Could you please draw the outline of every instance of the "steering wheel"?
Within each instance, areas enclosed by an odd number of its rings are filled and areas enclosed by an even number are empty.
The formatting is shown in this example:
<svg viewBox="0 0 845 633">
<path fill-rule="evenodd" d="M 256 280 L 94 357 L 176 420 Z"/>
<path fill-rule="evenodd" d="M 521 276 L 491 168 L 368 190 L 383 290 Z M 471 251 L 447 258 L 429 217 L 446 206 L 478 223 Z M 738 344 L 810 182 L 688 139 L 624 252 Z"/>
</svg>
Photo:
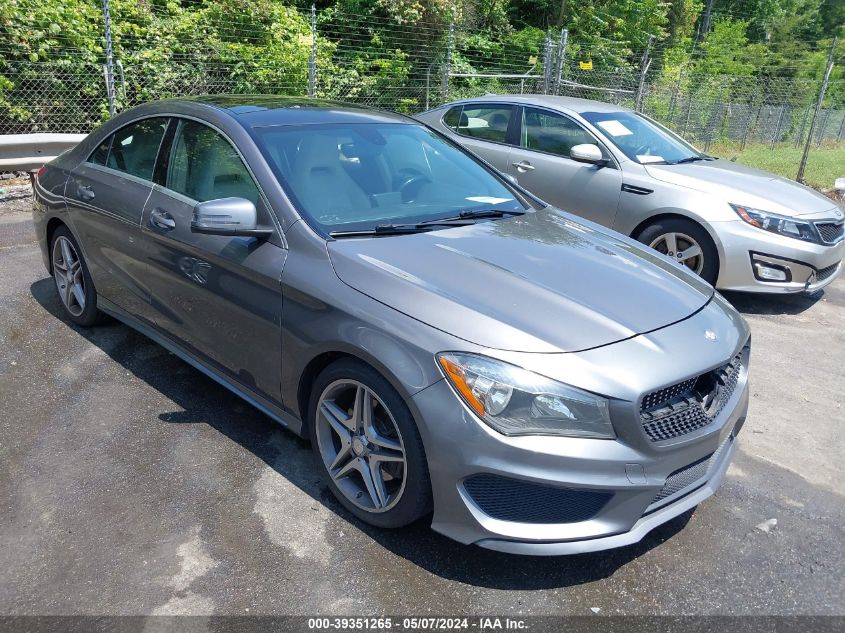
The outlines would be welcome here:
<svg viewBox="0 0 845 633">
<path fill-rule="evenodd" d="M 412 202 L 422 186 L 432 183 L 431 179 L 422 174 L 416 173 L 407 176 L 398 186 L 397 188 L 401 195 L 402 202 Z"/>
<path fill-rule="evenodd" d="M 635 151 L 635 156 L 650 156 L 651 149 L 648 144 L 644 144 L 637 147 Z"/>
</svg>

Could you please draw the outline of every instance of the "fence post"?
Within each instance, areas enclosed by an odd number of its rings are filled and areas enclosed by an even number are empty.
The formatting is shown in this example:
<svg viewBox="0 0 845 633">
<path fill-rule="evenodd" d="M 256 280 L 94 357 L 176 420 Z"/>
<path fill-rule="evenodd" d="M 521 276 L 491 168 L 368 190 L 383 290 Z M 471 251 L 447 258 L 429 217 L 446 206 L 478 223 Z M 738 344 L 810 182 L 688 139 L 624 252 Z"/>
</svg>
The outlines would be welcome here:
<svg viewBox="0 0 845 633">
<path fill-rule="evenodd" d="M 562 78 L 562 73 L 568 39 L 568 29 L 562 29 L 558 46 L 558 52 L 556 68 L 556 72 L 553 91 L 555 95 L 559 95 Z"/>
<path fill-rule="evenodd" d="M 845 112 L 843 112 L 843 115 L 839 130 L 837 137 L 837 141 L 842 141 L 845 136 Z"/>
<path fill-rule="evenodd" d="M 547 33 L 544 43 L 543 82 L 543 94 L 549 94 L 551 88 L 552 76 L 552 55 L 551 34 Z"/>
<path fill-rule="evenodd" d="M 452 56 L 454 43 L 454 22 L 449 27 L 447 49 L 446 56 L 443 67 L 442 86 L 442 93 L 444 102 L 448 101 L 450 70 Z"/>
<path fill-rule="evenodd" d="M 649 36 L 646 48 L 642 60 L 641 64 L 639 81 L 635 101 L 635 110 L 639 112 L 642 108 L 642 104 L 644 93 L 646 76 L 651 62 L 649 58 L 650 50 L 655 36 Z"/>
<path fill-rule="evenodd" d="M 105 54 L 106 62 L 104 66 L 104 72 L 106 87 L 108 107 L 110 117 L 114 116 L 116 111 L 115 102 L 114 68 L 113 59 L 112 37 L 109 6 L 109 0 L 103 0 L 102 4 L 104 25 L 105 41 Z"/>
<path fill-rule="evenodd" d="M 777 121 L 771 144 L 771 150 L 774 150 L 775 145 L 780 135 L 784 114 L 785 114 L 786 104 L 782 104 L 779 115 Z"/>
<path fill-rule="evenodd" d="M 834 62 L 834 57 L 838 43 L 838 38 L 834 37 L 828 57 L 827 65 L 814 112 L 811 120 L 809 133 L 807 138 L 796 178 L 798 182 L 804 182 L 804 174 L 811 144 L 815 128 L 816 120 L 822 105 L 828 85 Z"/>
<path fill-rule="evenodd" d="M 823 140 L 827 125 L 831 114 L 832 108 L 828 108 L 825 113 L 821 126 L 816 136 L 816 146 L 819 148 Z"/>
<path fill-rule="evenodd" d="M 316 13 L 316 8 L 314 4 L 311 5 L 310 27 L 311 33 L 311 50 L 308 63 L 308 96 L 312 98 L 316 96 L 317 68 L 316 69 L 317 49 L 317 36 Z"/>
</svg>

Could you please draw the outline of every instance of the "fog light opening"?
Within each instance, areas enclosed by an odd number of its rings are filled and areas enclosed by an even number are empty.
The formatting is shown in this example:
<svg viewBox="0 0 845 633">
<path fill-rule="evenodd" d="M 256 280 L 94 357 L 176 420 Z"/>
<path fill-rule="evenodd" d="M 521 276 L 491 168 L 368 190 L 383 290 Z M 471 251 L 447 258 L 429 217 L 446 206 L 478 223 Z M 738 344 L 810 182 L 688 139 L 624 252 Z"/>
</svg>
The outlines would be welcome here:
<svg viewBox="0 0 845 633">
<path fill-rule="evenodd" d="M 755 276 L 759 281 L 776 282 L 787 282 L 791 280 L 791 275 L 789 269 L 785 267 L 778 266 L 774 264 L 755 261 L 753 265 Z"/>
</svg>

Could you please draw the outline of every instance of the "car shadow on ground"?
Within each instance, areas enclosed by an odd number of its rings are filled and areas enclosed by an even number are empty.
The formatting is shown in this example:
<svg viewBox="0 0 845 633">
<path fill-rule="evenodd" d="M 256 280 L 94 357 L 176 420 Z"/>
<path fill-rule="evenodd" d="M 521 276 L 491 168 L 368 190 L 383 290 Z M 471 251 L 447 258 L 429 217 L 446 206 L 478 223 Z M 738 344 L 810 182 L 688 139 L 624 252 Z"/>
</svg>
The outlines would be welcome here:
<svg viewBox="0 0 845 633">
<path fill-rule="evenodd" d="M 753 315 L 768 315 L 772 316 L 789 315 L 798 315 L 813 307 L 825 297 L 825 290 L 821 290 L 811 294 L 763 294 L 723 291 L 723 295 L 732 306 L 742 314 Z"/>
<path fill-rule="evenodd" d="M 308 443 L 282 427 L 200 372 L 129 327 L 112 320 L 93 328 L 79 328 L 65 318 L 50 277 L 31 284 L 32 297 L 47 311 L 106 354 L 123 368 L 171 401 L 182 410 L 160 413 L 157 420 L 170 424 L 207 424 L 257 457 L 293 484 L 386 549 L 437 576 L 471 585 L 502 589 L 538 589 L 559 588 L 592 582 L 612 576 L 616 570 L 675 536 L 690 521 L 693 511 L 689 511 L 652 531 L 638 544 L 605 552 L 548 558 L 509 555 L 460 544 L 431 530 L 429 516 L 399 530 L 383 530 L 364 524 L 339 504 L 321 481 Z"/>
</svg>

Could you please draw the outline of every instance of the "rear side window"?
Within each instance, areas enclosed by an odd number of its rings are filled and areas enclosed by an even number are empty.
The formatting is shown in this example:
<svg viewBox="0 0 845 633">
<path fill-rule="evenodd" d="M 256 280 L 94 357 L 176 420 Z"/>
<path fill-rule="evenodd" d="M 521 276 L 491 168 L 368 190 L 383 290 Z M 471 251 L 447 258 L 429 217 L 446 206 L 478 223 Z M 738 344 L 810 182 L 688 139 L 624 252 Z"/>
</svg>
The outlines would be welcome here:
<svg viewBox="0 0 845 633">
<path fill-rule="evenodd" d="M 505 105 L 488 105 L 478 106 L 468 105 L 463 107 L 458 120 L 456 132 L 461 135 L 479 139 L 500 142 L 505 142 L 510 121 L 514 107 Z"/>
<path fill-rule="evenodd" d="M 200 202 L 229 197 L 238 197 L 247 199 L 258 205 L 259 192 L 255 183 L 236 150 L 224 137 L 210 127 L 194 121 L 184 120 L 179 124 L 170 159 L 166 185 L 168 189 L 180 193 Z"/>
<path fill-rule="evenodd" d="M 597 144 L 596 139 L 577 123 L 565 116 L 533 108 L 524 108 L 521 145 L 528 149 L 549 153 L 568 158 L 573 146 L 581 144 Z"/>
<path fill-rule="evenodd" d="M 87 161 L 93 164 L 104 165 L 113 169 L 139 177 L 146 180 L 151 180 L 160 144 L 168 123 L 168 118 L 153 118 L 142 120 L 124 127 L 117 131 L 97 147 Z"/>
<path fill-rule="evenodd" d="M 455 106 L 448 110 L 442 119 L 443 123 L 448 127 L 456 132 L 459 124 L 462 106 Z"/>
<path fill-rule="evenodd" d="M 110 136 L 105 139 L 101 143 L 88 158 L 88 162 L 98 165 L 105 166 L 108 156 L 109 149 L 111 144 L 112 136 Z"/>
</svg>

